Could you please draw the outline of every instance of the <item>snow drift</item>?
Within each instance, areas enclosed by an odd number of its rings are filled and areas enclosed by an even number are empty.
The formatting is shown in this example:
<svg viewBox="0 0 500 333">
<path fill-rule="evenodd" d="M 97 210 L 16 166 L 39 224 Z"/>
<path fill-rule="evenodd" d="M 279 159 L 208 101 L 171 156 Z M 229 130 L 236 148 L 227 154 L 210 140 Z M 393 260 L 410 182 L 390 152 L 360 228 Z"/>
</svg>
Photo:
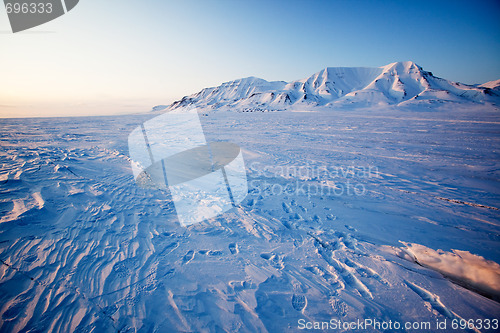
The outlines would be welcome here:
<svg viewBox="0 0 500 333">
<path fill-rule="evenodd" d="M 472 289 L 486 296 L 500 301 L 500 265 L 495 262 L 491 261 L 467 251 L 453 250 L 449 252 L 438 250 L 437 251 L 422 245 L 402 242 L 405 245 L 404 252 L 409 255 L 411 260 L 425 267 L 435 270 L 459 284 L 467 288 Z"/>
</svg>

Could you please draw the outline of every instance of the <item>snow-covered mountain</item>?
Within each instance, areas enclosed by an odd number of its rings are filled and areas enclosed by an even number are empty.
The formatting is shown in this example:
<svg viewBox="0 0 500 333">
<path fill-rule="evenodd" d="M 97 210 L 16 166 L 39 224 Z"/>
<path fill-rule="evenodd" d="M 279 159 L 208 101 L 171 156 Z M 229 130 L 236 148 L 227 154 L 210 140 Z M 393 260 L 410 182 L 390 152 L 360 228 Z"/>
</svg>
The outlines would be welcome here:
<svg viewBox="0 0 500 333">
<path fill-rule="evenodd" d="M 320 106 L 325 107 L 395 105 L 399 106 L 416 104 L 433 105 L 445 102 L 468 103 L 487 103 L 500 104 L 500 94 L 497 88 L 500 81 L 494 81 L 476 86 L 459 83 L 436 77 L 430 72 L 425 71 L 418 65 L 410 61 L 392 63 L 385 66 L 375 68 L 357 67 L 328 67 L 314 74 L 307 78 L 290 82 L 278 81 L 271 82 L 255 77 L 244 78 L 224 83 L 217 87 L 208 88 L 173 103 L 165 109 L 169 111 L 186 107 L 196 107 L 205 109 L 262 110 L 276 110 L 294 107 L 311 107 Z"/>
</svg>

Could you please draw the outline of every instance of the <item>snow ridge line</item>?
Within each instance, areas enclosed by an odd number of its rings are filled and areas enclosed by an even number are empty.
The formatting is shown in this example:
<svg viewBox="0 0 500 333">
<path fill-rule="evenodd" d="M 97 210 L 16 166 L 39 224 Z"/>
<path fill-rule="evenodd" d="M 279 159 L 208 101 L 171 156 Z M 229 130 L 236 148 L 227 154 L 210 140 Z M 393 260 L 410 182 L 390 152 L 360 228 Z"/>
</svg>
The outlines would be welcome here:
<svg viewBox="0 0 500 333">
<path fill-rule="evenodd" d="M 435 310 L 445 317 L 450 318 L 448 319 L 454 320 L 465 321 L 465 319 L 446 307 L 441 301 L 439 296 L 434 294 L 422 287 L 410 282 L 405 280 L 405 284 L 420 297 L 421 297 L 423 301 L 427 303 Z M 466 331 L 471 332 L 481 333 L 482 332 L 475 328 L 467 328 Z"/>
<path fill-rule="evenodd" d="M 495 207 L 479 204 L 467 202 L 459 200 L 445 198 L 439 197 L 434 197 L 437 199 L 454 203 L 472 206 L 475 207 L 485 208 L 493 210 L 500 210 L 500 209 Z"/>
<path fill-rule="evenodd" d="M 394 190 L 402 192 L 411 194 L 415 194 L 425 196 L 432 197 L 436 199 L 453 203 L 458 204 L 466 205 L 474 207 L 484 208 L 492 210 L 500 210 L 500 208 L 495 207 L 486 205 L 468 202 L 460 200 L 446 198 L 433 195 L 425 193 L 416 192 L 402 189 L 398 189 L 390 187 L 388 187 Z"/>
</svg>

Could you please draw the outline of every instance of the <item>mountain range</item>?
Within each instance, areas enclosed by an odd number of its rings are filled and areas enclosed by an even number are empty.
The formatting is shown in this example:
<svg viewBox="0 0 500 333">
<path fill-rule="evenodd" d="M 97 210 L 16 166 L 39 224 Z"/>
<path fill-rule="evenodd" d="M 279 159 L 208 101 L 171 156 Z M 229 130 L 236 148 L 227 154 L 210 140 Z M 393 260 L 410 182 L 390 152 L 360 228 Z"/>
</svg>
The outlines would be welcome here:
<svg viewBox="0 0 500 333">
<path fill-rule="evenodd" d="M 290 82 L 278 81 L 268 81 L 254 77 L 244 78 L 224 83 L 219 86 L 207 88 L 189 96 L 184 97 L 168 106 L 155 106 L 153 111 L 168 111 L 194 107 L 206 110 L 265 111 L 281 110 L 290 108 L 319 107 L 341 108 L 346 107 L 401 106 L 436 106 L 446 102 L 459 103 L 474 103 L 500 105 L 500 80 L 492 81 L 479 85 L 468 85 L 437 77 L 411 61 L 391 63 L 385 66 L 373 68 L 363 67 L 328 67 L 306 78 Z"/>
</svg>

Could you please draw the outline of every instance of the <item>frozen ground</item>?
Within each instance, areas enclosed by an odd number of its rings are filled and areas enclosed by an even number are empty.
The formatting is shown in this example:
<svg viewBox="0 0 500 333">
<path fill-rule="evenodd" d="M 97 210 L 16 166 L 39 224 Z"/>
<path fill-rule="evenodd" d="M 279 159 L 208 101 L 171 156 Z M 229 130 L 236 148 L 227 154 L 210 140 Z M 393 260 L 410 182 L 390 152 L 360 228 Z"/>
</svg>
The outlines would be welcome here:
<svg viewBox="0 0 500 333">
<path fill-rule="evenodd" d="M 0 331 L 111 332 L 271 332 L 298 331 L 307 323 L 339 320 L 343 323 L 368 319 L 402 324 L 401 330 L 366 327 L 357 331 L 432 332 L 494 332 L 494 319 L 500 317 L 499 291 L 500 233 L 500 121 L 497 110 L 477 109 L 430 111 L 386 110 L 214 113 L 201 117 L 208 139 L 237 142 L 244 151 L 251 192 L 241 206 L 212 220 L 186 228 L 179 227 L 169 195 L 159 190 L 143 190 L 134 184 L 128 156 L 127 137 L 132 129 L 155 115 L 90 118 L 0 119 Z M 453 330 L 452 322 L 475 319 L 476 329 Z M 403 330 L 404 324 L 432 325 L 419 330 Z M 445 329 L 436 328 L 436 322 L 447 324 Z M 492 320 L 488 331 L 486 319 Z"/>
</svg>

